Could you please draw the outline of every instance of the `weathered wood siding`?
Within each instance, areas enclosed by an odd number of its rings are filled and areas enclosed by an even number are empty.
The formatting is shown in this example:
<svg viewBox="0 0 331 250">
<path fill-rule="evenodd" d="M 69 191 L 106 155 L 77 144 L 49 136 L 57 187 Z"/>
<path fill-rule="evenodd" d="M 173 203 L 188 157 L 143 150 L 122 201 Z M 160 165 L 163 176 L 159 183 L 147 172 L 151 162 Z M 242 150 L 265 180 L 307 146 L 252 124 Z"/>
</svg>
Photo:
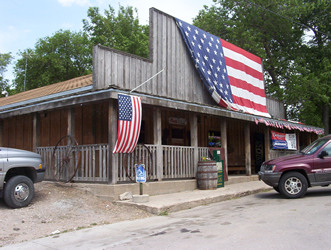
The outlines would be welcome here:
<svg viewBox="0 0 331 250">
<path fill-rule="evenodd" d="M 33 115 L 29 114 L 31 115 L 26 115 L 18 116 L 10 118 L 3 120 L 2 127 L 2 144 L 1 146 L 5 147 L 9 147 L 33 151 Z"/>
<path fill-rule="evenodd" d="M 74 136 L 80 145 L 107 143 L 108 137 L 108 102 L 101 102 L 103 103 L 98 103 L 83 105 L 75 107 L 75 132 Z"/>
<path fill-rule="evenodd" d="M 267 97 L 267 109 L 269 113 L 273 118 L 278 119 L 285 119 L 286 117 L 285 112 L 285 108 L 283 102 L 277 100 L 272 98 Z"/>
<path fill-rule="evenodd" d="M 213 104 L 215 104 L 204 87 L 202 82 L 194 66 L 175 21 L 172 17 L 151 8 L 150 13 L 151 20 L 150 23 L 150 59 L 142 58 L 101 46 L 94 47 L 93 55 L 94 57 L 94 85 L 95 89 L 102 89 L 111 87 L 115 87 L 130 90 L 136 87 L 164 68 L 163 72 L 141 87 L 136 91 L 138 92 L 191 102 Z"/>
<path fill-rule="evenodd" d="M 68 114 L 67 110 L 64 109 L 60 110 L 46 111 L 40 114 L 40 146 L 55 146 L 61 137 L 67 135 L 68 118 Z"/>
</svg>

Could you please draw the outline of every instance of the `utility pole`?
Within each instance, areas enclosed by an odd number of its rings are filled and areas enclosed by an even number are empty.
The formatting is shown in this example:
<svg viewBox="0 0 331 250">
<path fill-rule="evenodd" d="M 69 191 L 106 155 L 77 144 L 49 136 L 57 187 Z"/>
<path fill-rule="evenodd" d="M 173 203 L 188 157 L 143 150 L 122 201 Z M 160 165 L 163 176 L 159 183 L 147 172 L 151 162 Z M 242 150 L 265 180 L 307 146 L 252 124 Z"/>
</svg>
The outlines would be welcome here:
<svg viewBox="0 0 331 250">
<path fill-rule="evenodd" d="M 24 87 L 23 91 L 25 91 L 26 82 L 27 68 L 27 57 L 33 55 L 33 53 L 25 54 L 27 53 L 24 54 L 25 58 L 25 67 L 24 82 Z"/>
</svg>

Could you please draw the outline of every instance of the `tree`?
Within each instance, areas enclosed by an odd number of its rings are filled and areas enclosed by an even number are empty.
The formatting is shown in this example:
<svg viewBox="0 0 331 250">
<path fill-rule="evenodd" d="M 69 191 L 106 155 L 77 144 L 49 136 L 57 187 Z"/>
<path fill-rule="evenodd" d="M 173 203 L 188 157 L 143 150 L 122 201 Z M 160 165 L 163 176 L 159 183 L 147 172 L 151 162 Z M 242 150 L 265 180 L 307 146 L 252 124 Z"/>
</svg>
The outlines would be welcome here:
<svg viewBox="0 0 331 250">
<path fill-rule="evenodd" d="M 330 60 L 330 48 L 329 39 L 330 25 L 328 19 L 328 13 L 330 13 L 330 4 L 326 1 L 319 1 L 273 0 L 269 1 L 255 0 L 215 0 L 215 4 L 211 7 L 204 6 L 204 8 L 194 20 L 194 24 L 199 27 L 219 36 L 261 57 L 264 61 L 266 93 L 284 101 L 289 119 L 299 120 L 310 125 L 323 126 L 322 121 L 326 121 L 330 117 L 327 113 L 330 106 Z M 307 35 L 308 31 L 313 31 L 312 37 L 308 39 Z M 328 129 L 327 122 L 323 122 L 327 134 Z"/>
<path fill-rule="evenodd" d="M 17 62 L 14 69 L 16 76 L 14 84 L 17 93 L 19 92 L 63 81 L 91 73 L 92 67 L 92 53 L 89 42 L 86 35 L 81 32 L 72 32 L 68 30 L 60 30 L 52 36 L 41 39 L 37 42 L 34 49 L 27 49 L 20 53 L 20 58 Z"/>
<path fill-rule="evenodd" d="M 0 97 L 5 96 L 4 92 L 6 92 L 8 93 L 9 88 L 8 84 L 9 80 L 5 78 L 4 74 L 7 70 L 7 67 L 10 63 L 12 59 L 12 57 L 10 53 L 6 53 L 2 54 L 0 52 Z"/>
<path fill-rule="evenodd" d="M 293 101 L 293 105 L 294 107 L 298 99 L 305 105 L 297 105 L 297 107 L 300 111 L 298 114 L 298 118 L 303 121 L 308 121 L 320 126 L 324 126 L 325 133 L 331 133 L 330 126 L 331 90 L 331 86 L 330 82 L 331 78 L 331 66 L 330 59 L 331 55 L 330 34 L 331 28 L 329 18 L 329 14 L 331 11 L 331 5 L 329 1 L 315 1 L 307 0 L 301 5 L 297 17 L 299 22 L 305 25 L 305 29 L 309 34 L 305 41 L 300 48 L 300 61 L 298 57 L 299 66 L 302 70 L 301 73 L 302 85 L 306 88 L 300 88 L 296 94 L 293 92 L 287 91 L 291 98 L 287 98 L 288 102 Z M 304 100 L 300 99 L 301 96 L 306 96 Z"/>
<path fill-rule="evenodd" d="M 95 7 L 90 7 L 88 11 L 88 19 L 83 20 L 83 27 L 91 42 L 94 45 L 98 44 L 116 49 L 144 57 L 148 57 L 149 53 L 149 29 L 147 25 L 139 25 L 137 10 L 132 7 L 126 7 L 120 6 L 117 16 L 115 14 L 115 10 L 109 4 L 109 9 L 104 11 L 104 16 L 99 13 L 99 8 Z"/>
</svg>

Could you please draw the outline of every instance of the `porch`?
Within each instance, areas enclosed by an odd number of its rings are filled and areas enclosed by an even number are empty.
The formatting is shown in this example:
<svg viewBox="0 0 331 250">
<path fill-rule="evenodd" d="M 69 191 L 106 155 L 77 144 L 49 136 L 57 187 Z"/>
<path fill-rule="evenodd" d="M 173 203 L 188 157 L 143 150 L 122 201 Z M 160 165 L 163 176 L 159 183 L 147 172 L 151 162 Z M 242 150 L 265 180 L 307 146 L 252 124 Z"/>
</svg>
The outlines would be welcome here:
<svg viewBox="0 0 331 250">
<path fill-rule="evenodd" d="M 77 147 L 80 152 L 78 169 L 73 179 L 74 182 L 86 182 L 115 184 L 120 183 L 132 183 L 135 179 L 135 164 L 140 163 L 144 164 L 147 171 L 147 181 L 153 181 L 191 179 L 195 178 L 199 159 L 208 156 L 209 152 L 207 147 L 178 146 L 160 145 L 138 145 L 132 154 L 113 154 L 109 149 L 109 144 L 94 144 L 92 145 L 78 145 Z M 37 147 L 35 151 L 42 156 L 46 171 L 45 180 L 55 180 L 52 168 L 52 158 L 54 147 Z M 62 151 L 64 155 L 65 147 L 57 149 Z M 163 156 L 158 158 L 157 155 L 160 151 Z M 115 161 L 115 165 L 110 163 Z M 112 157 L 115 159 L 110 159 Z"/>
</svg>

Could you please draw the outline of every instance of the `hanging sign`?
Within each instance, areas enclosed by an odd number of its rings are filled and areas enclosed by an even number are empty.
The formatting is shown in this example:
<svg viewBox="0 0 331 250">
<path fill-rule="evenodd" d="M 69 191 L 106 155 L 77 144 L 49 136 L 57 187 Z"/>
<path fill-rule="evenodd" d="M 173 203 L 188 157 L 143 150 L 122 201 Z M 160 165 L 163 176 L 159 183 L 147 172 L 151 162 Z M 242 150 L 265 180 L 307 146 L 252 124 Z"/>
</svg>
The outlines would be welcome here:
<svg viewBox="0 0 331 250">
<path fill-rule="evenodd" d="M 272 149 L 278 149 L 293 150 L 297 150 L 296 139 L 296 134 L 290 134 L 282 133 L 274 131 L 271 131 L 272 143 Z"/>
<path fill-rule="evenodd" d="M 179 125 L 184 126 L 187 124 L 187 120 L 184 118 L 173 117 L 169 117 L 169 124 L 175 125 Z"/>
</svg>

